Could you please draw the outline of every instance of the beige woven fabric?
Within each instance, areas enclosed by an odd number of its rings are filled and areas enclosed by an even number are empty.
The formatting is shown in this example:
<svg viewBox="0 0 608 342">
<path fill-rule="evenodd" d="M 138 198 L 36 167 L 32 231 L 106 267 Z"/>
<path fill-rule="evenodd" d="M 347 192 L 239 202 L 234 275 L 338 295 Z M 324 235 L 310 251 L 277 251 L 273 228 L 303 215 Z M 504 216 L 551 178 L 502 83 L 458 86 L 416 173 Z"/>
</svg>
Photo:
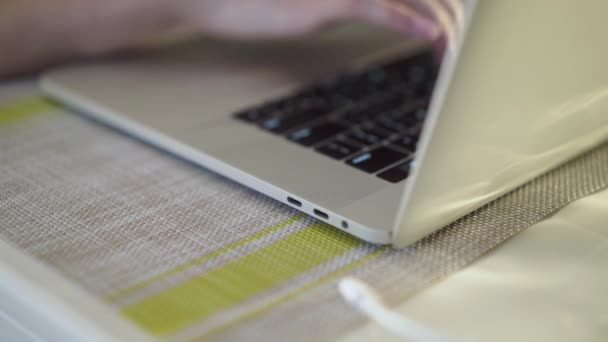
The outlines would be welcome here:
<svg viewBox="0 0 608 342">
<path fill-rule="evenodd" d="M 0 238 L 40 260 L 116 310 L 148 332 L 169 340 L 218 339 L 291 340 L 332 339 L 360 323 L 363 319 L 342 301 L 336 289 L 336 282 L 342 275 L 353 275 L 369 282 L 393 304 L 397 304 L 424 287 L 473 261 L 524 229 L 550 215 L 573 201 L 608 186 L 608 145 L 603 147 L 523 187 L 451 225 L 412 247 L 402 250 L 393 250 L 364 243 L 232 182 L 33 97 L 22 100 L 4 100 L 0 105 Z"/>
</svg>

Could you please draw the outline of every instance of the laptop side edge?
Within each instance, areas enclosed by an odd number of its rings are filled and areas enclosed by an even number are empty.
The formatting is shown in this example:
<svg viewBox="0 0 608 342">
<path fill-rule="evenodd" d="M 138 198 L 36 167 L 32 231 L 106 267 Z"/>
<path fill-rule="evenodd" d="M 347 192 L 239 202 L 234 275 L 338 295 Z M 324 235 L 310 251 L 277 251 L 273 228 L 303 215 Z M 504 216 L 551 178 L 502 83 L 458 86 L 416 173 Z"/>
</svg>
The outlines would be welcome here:
<svg viewBox="0 0 608 342">
<path fill-rule="evenodd" d="M 459 60 L 462 45 L 465 38 L 471 21 L 476 9 L 478 0 L 468 0 L 464 9 L 464 22 L 460 32 L 454 45 L 447 49 L 443 60 L 431 103 L 429 107 L 429 112 L 420 140 L 414 167 L 409 179 L 404 188 L 403 193 L 394 225 L 392 237 L 394 246 L 399 247 L 404 247 L 413 239 L 409 238 L 404 242 L 402 229 L 407 228 L 403 227 L 403 223 L 407 223 L 405 216 L 406 209 L 409 205 L 416 182 L 420 172 L 420 167 L 427 152 L 429 143 L 433 136 L 433 132 L 442 110 L 445 98 L 449 90 L 452 79 Z"/>
</svg>

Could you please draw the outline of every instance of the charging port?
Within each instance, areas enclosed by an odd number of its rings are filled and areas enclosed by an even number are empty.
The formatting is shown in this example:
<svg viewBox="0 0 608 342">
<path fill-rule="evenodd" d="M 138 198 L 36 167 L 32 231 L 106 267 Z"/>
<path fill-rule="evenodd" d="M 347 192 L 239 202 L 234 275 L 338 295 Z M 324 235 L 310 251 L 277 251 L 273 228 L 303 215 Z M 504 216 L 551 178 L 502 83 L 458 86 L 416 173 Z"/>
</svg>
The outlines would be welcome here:
<svg viewBox="0 0 608 342">
<path fill-rule="evenodd" d="M 300 207 L 302 206 L 302 203 L 299 201 L 291 197 L 287 197 L 287 201 L 291 204 L 295 206 Z"/>
<path fill-rule="evenodd" d="M 314 209 L 313 211 L 315 215 L 316 215 L 322 218 L 327 220 L 329 217 L 329 215 L 324 212 L 321 211 L 317 209 Z"/>
</svg>

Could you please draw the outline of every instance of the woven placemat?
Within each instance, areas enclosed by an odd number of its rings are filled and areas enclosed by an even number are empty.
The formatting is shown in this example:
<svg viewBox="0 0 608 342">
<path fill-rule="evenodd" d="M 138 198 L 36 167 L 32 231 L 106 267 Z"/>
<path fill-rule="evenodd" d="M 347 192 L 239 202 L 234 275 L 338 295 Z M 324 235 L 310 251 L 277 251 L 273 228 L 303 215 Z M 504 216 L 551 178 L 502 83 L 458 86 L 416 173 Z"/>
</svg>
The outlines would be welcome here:
<svg viewBox="0 0 608 342">
<path fill-rule="evenodd" d="M 0 103 L 0 238 L 46 264 L 151 334 L 169 340 L 224 339 L 270 340 L 325 340 L 334 338 L 363 322 L 363 318 L 344 303 L 337 292 L 336 284 L 340 277 L 350 275 L 366 280 L 382 293 L 389 303 L 397 304 L 437 280 L 467 265 L 524 229 L 549 216 L 572 201 L 601 190 L 608 185 L 608 145 L 603 146 L 491 203 L 409 248 L 398 250 L 367 244 L 237 184 L 189 164 L 67 111 L 37 96 L 6 100 Z"/>
</svg>

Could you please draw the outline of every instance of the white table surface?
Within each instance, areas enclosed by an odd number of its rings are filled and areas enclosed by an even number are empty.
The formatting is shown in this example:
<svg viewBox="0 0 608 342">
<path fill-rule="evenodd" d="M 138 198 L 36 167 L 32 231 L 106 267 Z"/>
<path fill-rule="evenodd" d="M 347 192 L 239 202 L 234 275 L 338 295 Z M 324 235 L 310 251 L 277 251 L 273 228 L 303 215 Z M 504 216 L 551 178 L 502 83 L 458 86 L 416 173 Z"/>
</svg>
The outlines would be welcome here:
<svg viewBox="0 0 608 342">
<path fill-rule="evenodd" d="M 552 217 L 528 229 L 490 254 L 417 295 L 402 305 L 398 310 L 402 314 L 459 340 L 488 341 L 608 341 L 608 190 L 573 203 Z M 384 331 L 375 322 L 347 335 L 344 341 L 397 340 L 394 336 Z"/>
</svg>

